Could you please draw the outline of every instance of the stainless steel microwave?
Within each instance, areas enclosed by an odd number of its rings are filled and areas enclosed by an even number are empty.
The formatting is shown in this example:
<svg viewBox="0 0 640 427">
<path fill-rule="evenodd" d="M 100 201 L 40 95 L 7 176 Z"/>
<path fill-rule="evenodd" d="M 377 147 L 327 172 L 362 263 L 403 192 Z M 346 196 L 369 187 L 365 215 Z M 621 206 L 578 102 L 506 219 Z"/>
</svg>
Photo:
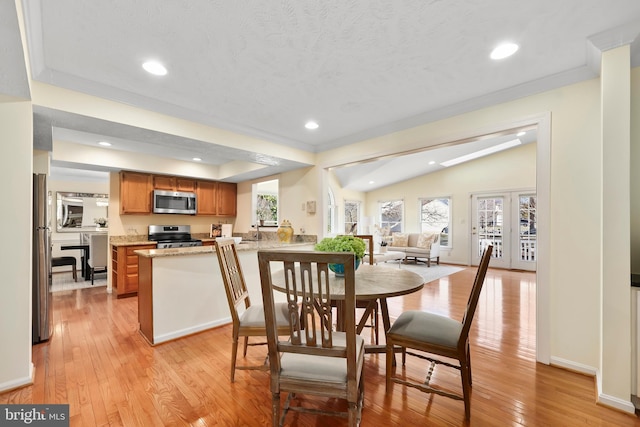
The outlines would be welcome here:
<svg viewBox="0 0 640 427">
<path fill-rule="evenodd" d="M 189 192 L 178 192 L 162 190 L 154 190 L 153 197 L 153 212 L 156 213 L 183 214 L 196 214 L 197 204 L 196 194 Z"/>
</svg>

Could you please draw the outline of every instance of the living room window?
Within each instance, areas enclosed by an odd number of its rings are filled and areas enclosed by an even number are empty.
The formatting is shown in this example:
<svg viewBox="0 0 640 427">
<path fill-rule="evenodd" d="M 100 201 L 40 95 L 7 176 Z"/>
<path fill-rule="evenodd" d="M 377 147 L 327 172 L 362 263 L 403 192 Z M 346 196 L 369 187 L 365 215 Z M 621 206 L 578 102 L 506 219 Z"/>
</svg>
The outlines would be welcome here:
<svg viewBox="0 0 640 427">
<path fill-rule="evenodd" d="M 451 197 L 442 197 L 440 198 L 419 198 L 420 226 L 422 232 L 436 230 L 440 230 L 440 246 L 445 247 L 451 247 L 451 241 L 450 237 L 451 227 Z"/>
<path fill-rule="evenodd" d="M 381 228 L 390 230 L 391 233 L 396 232 L 403 232 L 404 200 L 392 200 L 390 201 L 378 202 L 379 212 L 379 222 Z"/>
<path fill-rule="evenodd" d="M 357 234 L 358 232 L 357 228 L 360 215 L 360 208 L 361 202 L 357 201 L 351 201 L 345 200 L 344 207 L 344 230 L 345 234 L 351 234 L 349 233 Z"/>
</svg>

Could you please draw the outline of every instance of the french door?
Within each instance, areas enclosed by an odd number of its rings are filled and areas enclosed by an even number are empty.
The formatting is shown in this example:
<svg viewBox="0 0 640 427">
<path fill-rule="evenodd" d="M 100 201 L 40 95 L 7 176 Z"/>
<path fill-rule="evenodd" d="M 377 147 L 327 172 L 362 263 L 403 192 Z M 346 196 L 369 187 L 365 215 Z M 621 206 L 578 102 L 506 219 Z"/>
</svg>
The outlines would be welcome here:
<svg viewBox="0 0 640 427">
<path fill-rule="evenodd" d="M 536 267 L 537 233 L 536 196 L 535 191 L 513 191 L 513 192 L 472 195 L 471 261 L 476 266 L 479 262 L 483 251 L 489 244 L 494 246 L 491 265 L 495 267 L 535 271 Z"/>
</svg>

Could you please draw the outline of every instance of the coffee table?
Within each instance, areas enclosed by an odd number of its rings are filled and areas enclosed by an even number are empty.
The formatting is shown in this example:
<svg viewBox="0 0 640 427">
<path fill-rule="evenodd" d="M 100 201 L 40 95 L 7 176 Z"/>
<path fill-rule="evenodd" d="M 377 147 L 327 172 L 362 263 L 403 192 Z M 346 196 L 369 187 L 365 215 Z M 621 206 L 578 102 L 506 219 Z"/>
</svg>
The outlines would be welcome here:
<svg viewBox="0 0 640 427">
<path fill-rule="evenodd" d="M 404 260 L 406 255 L 404 252 L 394 251 L 388 251 L 384 253 L 373 253 L 373 264 L 376 264 L 393 260 Z M 363 261 L 370 264 L 368 252 L 364 257 Z M 400 267 L 401 263 L 398 263 L 399 267 Z"/>
</svg>

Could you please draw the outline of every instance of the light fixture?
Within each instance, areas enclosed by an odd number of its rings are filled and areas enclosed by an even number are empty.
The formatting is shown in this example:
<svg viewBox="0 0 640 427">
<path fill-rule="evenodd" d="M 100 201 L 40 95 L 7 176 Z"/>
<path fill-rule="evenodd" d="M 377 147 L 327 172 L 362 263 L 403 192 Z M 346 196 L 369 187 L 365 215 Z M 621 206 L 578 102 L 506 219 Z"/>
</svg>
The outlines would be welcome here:
<svg viewBox="0 0 640 427">
<path fill-rule="evenodd" d="M 527 134 L 526 133 L 525 131 L 520 131 L 522 132 L 518 132 L 517 135 L 519 137 L 521 137 Z"/>
<path fill-rule="evenodd" d="M 491 59 L 498 60 L 506 58 L 514 54 L 519 48 L 518 44 L 512 43 L 504 43 L 494 48 L 490 55 Z"/>
<path fill-rule="evenodd" d="M 156 61 L 148 61 L 144 63 L 143 63 L 142 67 L 148 72 L 155 75 L 159 76 L 163 76 L 167 74 L 167 70 L 163 65 Z"/>
<path fill-rule="evenodd" d="M 305 128 L 310 130 L 314 130 L 318 128 L 319 126 L 317 122 L 313 121 L 309 121 L 305 124 Z"/>
<path fill-rule="evenodd" d="M 435 164 L 437 162 L 433 161 L 429 161 L 428 164 L 431 165 Z"/>
<path fill-rule="evenodd" d="M 370 181 L 368 182 L 370 185 L 375 183 L 375 181 Z"/>
<path fill-rule="evenodd" d="M 501 151 L 521 144 L 520 139 L 516 139 L 481 150 L 440 163 L 440 165 L 447 167 L 451 166 L 468 161 L 478 158 Z"/>
<path fill-rule="evenodd" d="M 195 157 L 191 160 L 198 162 L 202 161 L 202 159 L 198 157 Z"/>
<path fill-rule="evenodd" d="M 112 145 L 112 144 L 106 141 L 99 141 L 98 144 L 102 146 L 108 147 Z"/>
</svg>

